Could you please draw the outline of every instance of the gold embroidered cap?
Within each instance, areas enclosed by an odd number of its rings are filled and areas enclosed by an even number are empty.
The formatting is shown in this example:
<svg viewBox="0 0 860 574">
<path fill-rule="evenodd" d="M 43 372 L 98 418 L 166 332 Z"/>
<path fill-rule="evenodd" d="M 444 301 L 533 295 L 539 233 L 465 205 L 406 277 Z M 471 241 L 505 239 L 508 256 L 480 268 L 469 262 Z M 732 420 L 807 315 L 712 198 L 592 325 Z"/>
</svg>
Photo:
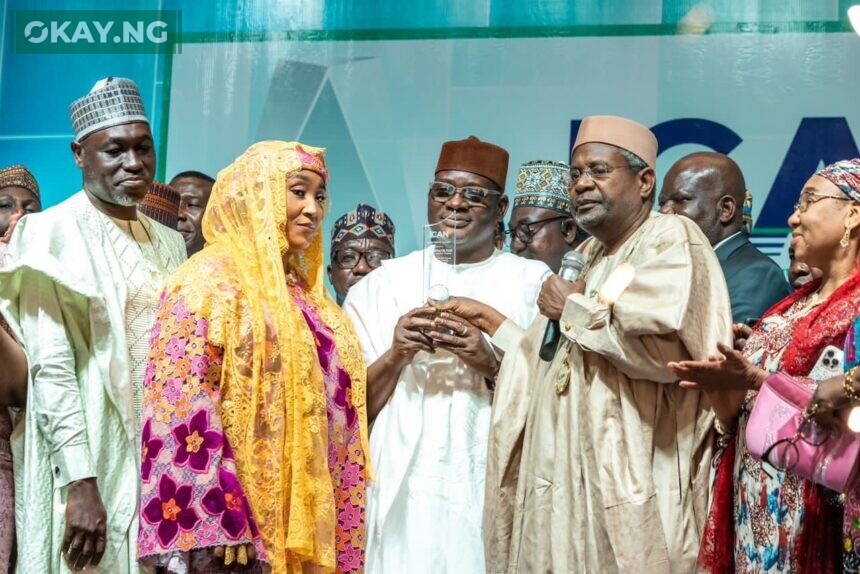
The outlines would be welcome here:
<svg viewBox="0 0 860 574">
<path fill-rule="evenodd" d="M 38 199 L 40 199 L 40 193 L 38 185 L 31 172 L 25 166 L 18 164 L 0 170 L 0 189 L 11 187 L 18 187 L 26 189 L 32 193 Z"/>
</svg>

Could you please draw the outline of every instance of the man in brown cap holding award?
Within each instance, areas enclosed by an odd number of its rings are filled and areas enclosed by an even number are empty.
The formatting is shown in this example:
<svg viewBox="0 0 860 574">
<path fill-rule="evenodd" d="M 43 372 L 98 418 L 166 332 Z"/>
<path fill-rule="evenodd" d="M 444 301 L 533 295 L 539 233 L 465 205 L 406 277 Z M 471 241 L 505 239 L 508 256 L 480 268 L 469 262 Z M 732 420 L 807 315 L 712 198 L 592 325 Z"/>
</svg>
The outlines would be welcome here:
<svg viewBox="0 0 860 574">
<path fill-rule="evenodd" d="M 83 176 L 83 189 L 55 207 L 20 219 L 13 233 L 6 267 L 0 275 L 0 309 L 27 352 L 30 376 L 23 432 L 13 439 L 15 469 L 19 572 L 54 573 L 89 569 L 119 574 L 139 572 L 136 555 L 140 474 L 140 418 L 150 336 L 162 280 L 186 258 L 182 236 L 139 213 L 137 207 L 149 190 L 156 164 L 152 136 L 137 87 L 130 79 L 107 77 L 69 107 L 75 136 L 70 148 Z"/>
<path fill-rule="evenodd" d="M 720 265 L 706 237 L 692 221 L 653 212 L 657 139 L 646 127 L 621 117 L 599 116 L 583 120 L 572 152 L 570 196 L 576 223 L 594 236 L 583 247 L 585 266 L 577 281 L 569 282 L 553 275 L 544 283 L 538 301 L 543 318 L 534 322 L 516 348 L 506 353 L 498 378 L 500 393 L 528 384 L 527 405 L 504 400 L 494 412 L 488 465 L 485 536 L 489 572 L 686 573 L 694 570 L 708 499 L 713 416 L 704 394 L 681 389 L 666 364 L 686 356 L 705 360 L 718 341 L 730 342 L 730 304 Z M 545 363 L 537 355 L 548 318 L 559 321 L 562 335 L 553 360 Z"/>
<path fill-rule="evenodd" d="M 431 248 L 381 262 L 380 266 L 350 289 L 343 306 L 354 324 L 368 364 L 368 416 L 375 423 L 369 439 L 375 475 L 368 489 L 366 570 L 369 574 L 402 572 L 436 574 L 485 571 L 481 531 L 487 439 L 490 424 L 491 396 L 498 365 L 496 356 L 482 332 L 462 319 L 440 316 L 425 300 L 424 269 L 429 257 L 435 267 L 447 269 L 445 286 L 450 295 L 474 298 L 493 307 L 522 327 L 529 325 L 537 313 L 536 301 L 542 280 L 550 273 L 546 265 L 497 250 L 494 245 L 495 230 L 509 203 L 504 193 L 509 154 L 498 146 L 472 138 L 444 143 L 428 193 L 428 221 L 456 243 L 456 257 L 452 264 L 435 259 Z"/>
</svg>

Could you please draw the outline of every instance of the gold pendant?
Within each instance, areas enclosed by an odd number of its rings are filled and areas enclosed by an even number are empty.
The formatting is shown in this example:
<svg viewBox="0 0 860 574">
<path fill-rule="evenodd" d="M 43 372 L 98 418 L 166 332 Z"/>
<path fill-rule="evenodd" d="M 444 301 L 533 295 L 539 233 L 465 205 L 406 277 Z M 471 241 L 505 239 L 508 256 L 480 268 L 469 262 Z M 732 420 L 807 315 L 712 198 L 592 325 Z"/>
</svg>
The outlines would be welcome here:
<svg viewBox="0 0 860 574">
<path fill-rule="evenodd" d="M 555 384 L 555 391 L 557 395 L 562 395 L 568 389 L 571 371 L 568 359 L 564 359 L 557 374 Z"/>
</svg>

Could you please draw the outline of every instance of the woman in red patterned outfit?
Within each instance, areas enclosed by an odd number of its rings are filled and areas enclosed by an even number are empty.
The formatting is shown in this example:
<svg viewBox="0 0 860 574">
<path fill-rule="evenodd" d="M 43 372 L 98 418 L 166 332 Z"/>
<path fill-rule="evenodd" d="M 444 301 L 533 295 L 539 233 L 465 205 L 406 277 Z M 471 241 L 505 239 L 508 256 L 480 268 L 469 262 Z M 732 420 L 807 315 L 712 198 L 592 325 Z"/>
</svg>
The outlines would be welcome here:
<svg viewBox="0 0 860 574">
<path fill-rule="evenodd" d="M 706 389 L 717 414 L 723 449 L 710 510 L 698 561 L 709 573 L 764 573 L 819 574 L 855 571 L 851 540 L 843 549 L 843 497 L 792 472 L 791 468 L 779 469 L 752 456 L 746 445 L 747 424 L 756 400 L 757 392 L 769 374 L 780 372 L 793 377 L 801 384 L 815 388 L 819 381 L 842 375 L 846 358 L 843 348 L 860 309 L 860 158 L 837 162 L 817 172 L 805 183 L 795 210 L 788 222 L 793 229 L 792 245 L 799 259 L 822 270 L 822 276 L 805 285 L 769 309 L 750 335 L 741 353 L 728 349 L 720 349 L 726 359 L 703 362 L 683 362 L 672 366 L 685 387 Z"/>
</svg>

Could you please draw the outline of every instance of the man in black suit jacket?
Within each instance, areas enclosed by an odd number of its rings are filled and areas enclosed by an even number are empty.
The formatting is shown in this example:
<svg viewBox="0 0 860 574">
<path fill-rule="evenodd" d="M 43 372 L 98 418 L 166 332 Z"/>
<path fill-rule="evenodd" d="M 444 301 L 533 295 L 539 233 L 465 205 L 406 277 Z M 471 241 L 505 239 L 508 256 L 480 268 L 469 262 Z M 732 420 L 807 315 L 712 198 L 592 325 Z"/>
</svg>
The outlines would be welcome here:
<svg viewBox="0 0 860 574">
<path fill-rule="evenodd" d="M 696 222 L 714 247 L 726 278 L 732 306 L 733 322 L 740 323 L 759 318 L 776 302 L 789 294 L 790 288 L 781 268 L 752 244 L 744 227 L 743 207 L 746 191 L 743 175 L 737 164 L 726 155 L 712 152 L 697 152 L 684 157 L 674 164 L 666 175 L 658 201 L 662 213 L 684 215 Z"/>
</svg>

